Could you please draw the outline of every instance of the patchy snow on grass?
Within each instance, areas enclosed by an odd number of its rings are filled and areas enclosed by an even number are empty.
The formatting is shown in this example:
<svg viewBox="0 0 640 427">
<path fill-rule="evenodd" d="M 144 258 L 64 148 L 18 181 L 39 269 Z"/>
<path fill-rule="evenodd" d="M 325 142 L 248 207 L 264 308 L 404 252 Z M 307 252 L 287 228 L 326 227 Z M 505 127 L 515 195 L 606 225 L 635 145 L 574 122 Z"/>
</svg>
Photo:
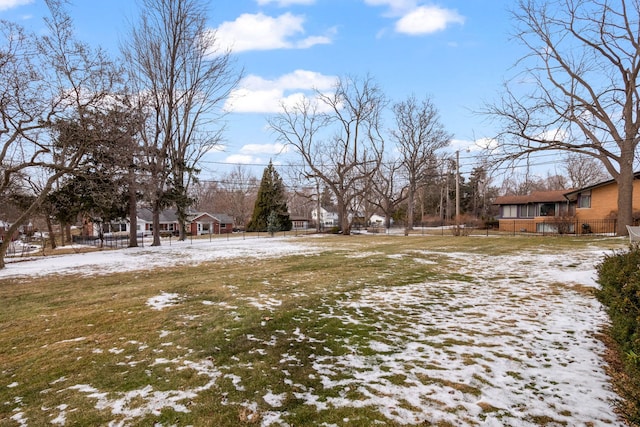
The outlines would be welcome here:
<svg viewBox="0 0 640 427">
<path fill-rule="evenodd" d="M 271 390 L 267 390 L 269 391 L 263 396 L 263 400 L 269 405 L 272 407 L 282 407 L 287 397 L 287 393 L 274 394 Z"/>
<path fill-rule="evenodd" d="M 339 356 L 316 356 L 313 366 L 325 389 L 335 390 L 341 396 L 324 399 L 310 391 L 293 395 L 320 411 L 343 407 L 374 407 L 388 419 L 399 424 L 436 424 L 475 425 L 461 420 L 480 420 L 486 425 L 537 425 L 535 419 L 553 420 L 554 425 L 621 425 L 611 408 L 616 395 L 611 391 L 601 357 L 605 347 L 593 336 L 608 319 L 593 296 L 573 290 L 574 285 L 594 286 L 594 257 L 587 253 L 567 253 L 560 256 L 518 256 L 492 257 L 470 254 L 443 254 L 455 271 L 468 276 L 466 281 L 448 280 L 397 287 L 369 287 L 360 293 L 353 293 L 337 307 L 321 307 L 325 317 L 339 318 L 345 326 L 352 323 L 371 327 L 372 332 L 368 343 L 364 345 L 345 340 L 343 346 L 351 351 Z M 355 398 L 347 398 L 343 390 L 351 390 Z"/>
<path fill-rule="evenodd" d="M 341 299 L 322 298 L 295 321 L 328 321 L 345 329 L 330 345 L 325 331 L 293 326 L 266 339 L 246 334 L 253 347 L 247 354 L 260 359 L 282 338 L 296 344 L 279 359 L 284 387 L 268 386 L 258 394 L 243 395 L 252 380 L 244 381 L 242 369 L 253 369 L 252 364 L 217 366 L 209 359 L 195 361 L 189 351 L 182 357 L 147 360 L 148 367 L 163 365 L 174 371 L 190 370 L 204 377 L 204 385 L 162 391 L 150 385 L 122 392 L 100 390 L 91 384 L 64 385 L 64 390 L 72 390 L 95 402 L 95 409 L 108 411 L 115 417 L 111 425 L 132 425 L 146 415 L 159 415 L 162 411 L 189 412 L 188 404 L 204 391 L 223 388 L 224 378 L 239 401 L 224 403 L 240 407 L 239 423 L 259 423 L 263 426 L 284 425 L 296 406 L 288 404 L 295 398 L 319 413 L 340 408 L 369 408 L 391 423 L 402 425 L 520 426 L 555 425 L 622 426 L 612 409 L 616 395 L 611 389 L 602 358 L 605 346 L 594 336 L 608 320 L 603 309 L 586 287 L 597 287 L 595 267 L 604 251 L 595 249 L 549 253 L 521 253 L 502 256 L 413 250 L 385 256 L 427 266 L 442 266 L 442 274 L 430 281 L 399 286 L 365 286 L 360 290 L 341 293 Z M 26 262 L 9 264 L 0 277 L 41 276 L 47 274 L 102 274 L 165 267 L 169 264 L 193 265 L 219 259 L 239 257 L 275 257 L 321 251 L 300 240 L 264 239 L 204 242 L 175 242 L 170 246 L 48 257 Z M 282 309 L 277 295 L 263 294 L 242 300 L 257 309 L 272 312 Z M 164 292 L 145 301 L 153 311 L 177 304 L 188 296 Z M 303 365 L 318 387 L 312 388 L 291 380 L 289 373 Z M 22 426 L 29 424 L 18 399 L 10 420 Z M 51 419 L 52 424 L 65 425 L 68 407 L 60 405 Z M 202 304 L 236 310 L 232 305 L 205 300 Z M 312 357 L 302 356 L 295 348 L 314 348 Z M 157 332 L 161 338 L 180 331 L 161 330 Z M 123 350 L 115 347 L 106 350 L 118 357 Z M 365 252 L 363 256 L 381 256 L 378 252 Z M 84 341 L 82 337 L 61 342 Z M 271 317 L 262 317 L 263 327 Z M 159 346 L 175 346 L 170 341 Z M 348 253 L 344 259 L 358 257 Z M 143 343 L 129 342 L 145 348 Z"/>
<path fill-rule="evenodd" d="M 177 304 L 181 298 L 179 294 L 173 293 L 162 292 L 160 295 L 149 298 L 146 303 L 150 307 L 155 310 L 161 310 L 167 307 L 173 306 Z"/>
<path fill-rule="evenodd" d="M 178 370 L 194 370 L 196 374 L 208 377 L 209 381 L 203 385 L 189 389 L 159 391 L 148 385 L 131 391 L 118 393 L 110 393 L 102 392 L 88 384 L 77 384 L 67 389 L 77 391 L 96 401 L 95 408 L 99 410 L 108 410 L 122 421 L 120 425 L 130 425 L 125 422 L 150 414 L 158 416 L 165 409 L 170 409 L 176 412 L 189 412 L 187 405 L 182 401 L 194 399 L 200 393 L 213 387 L 221 374 L 211 361 L 207 360 L 196 362 L 185 360 L 179 362 Z M 166 361 L 168 363 L 177 361 Z"/>
<path fill-rule="evenodd" d="M 163 242 L 163 246 L 130 248 L 114 250 L 107 250 L 78 254 L 55 255 L 37 258 L 31 258 L 26 262 L 19 258 L 7 259 L 6 267 L 0 271 L 0 278 L 17 277 L 35 277 L 53 274 L 77 274 L 94 275 L 143 270 L 184 265 L 198 265 L 202 263 L 243 257 L 252 258 L 269 258 L 289 255 L 310 254 L 316 253 L 320 250 L 308 244 L 301 244 L 303 240 L 283 237 L 242 239 L 237 236 L 228 240 L 218 239 L 210 241 L 204 239 L 179 241 Z"/>
</svg>

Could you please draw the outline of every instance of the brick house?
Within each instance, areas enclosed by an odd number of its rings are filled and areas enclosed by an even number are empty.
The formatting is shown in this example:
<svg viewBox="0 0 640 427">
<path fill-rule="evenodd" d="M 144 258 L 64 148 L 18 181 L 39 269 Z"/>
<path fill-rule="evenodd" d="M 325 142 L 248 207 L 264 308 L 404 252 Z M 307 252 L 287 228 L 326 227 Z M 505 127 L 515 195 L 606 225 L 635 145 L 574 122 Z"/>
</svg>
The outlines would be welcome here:
<svg viewBox="0 0 640 427">
<path fill-rule="evenodd" d="M 582 223 L 589 223 L 595 220 L 604 219 L 614 220 L 617 216 L 617 204 L 618 194 L 616 181 L 612 179 L 579 189 L 567 192 L 565 196 L 569 202 L 575 205 L 575 218 Z M 632 204 L 634 213 L 634 217 L 637 217 L 636 212 L 640 211 L 640 172 L 636 172 L 634 176 L 633 189 L 633 199 Z"/>
<path fill-rule="evenodd" d="M 496 198 L 494 204 L 499 206 L 499 230 L 507 232 L 526 232 L 533 233 L 558 232 L 561 221 L 573 215 L 575 211 L 575 203 L 570 203 L 565 196 L 566 190 L 558 191 L 541 191 L 533 192 L 529 195 L 503 196 Z M 576 231 L 571 226 L 568 232 Z"/>
<path fill-rule="evenodd" d="M 567 190 L 534 192 L 529 195 L 519 196 L 503 196 L 496 198 L 494 204 L 499 206 L 499 214 L 498 218 L 500 231 L 512 232 L 551 233 L 613 233 L 615 229 L 615 223 L 617 215 L 617 200 L 618 196 L 617 183 L 612 179 L 579 189 Z M 633 200 L 634 212 L 640 211 L 640 172 L 636 172 L 634 181 Z"/>
<path fill-rule="evenodd" d="M 230 215 L 222 214 L 197 213 L 190 215 L 190 222 L 188 226 L 192 235 L 207 235 L 212 234 L 214 235 L 232 233 L 233 231 L 233 219 Z"/>
</svg>

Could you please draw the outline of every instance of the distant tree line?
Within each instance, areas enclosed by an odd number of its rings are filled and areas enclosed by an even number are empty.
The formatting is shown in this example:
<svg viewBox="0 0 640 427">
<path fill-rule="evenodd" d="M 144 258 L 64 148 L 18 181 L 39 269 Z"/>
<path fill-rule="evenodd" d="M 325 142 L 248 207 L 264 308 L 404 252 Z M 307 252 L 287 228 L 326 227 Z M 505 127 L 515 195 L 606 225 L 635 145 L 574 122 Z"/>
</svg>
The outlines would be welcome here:
<svg viewBox="0 0 640 427">
<path fill-rule="evenodd" d="M 495 176 L 505 163 L 545 150 L 564 150 L 573 164 L 563 183 L 551 179 L 512 178 L 503 181 L 516 192 L 567 185 L 574 187 L 602 176 L 602 168 L 619 183 L 619 235 L 630 221 L 634 156 L 640 137 L 640 103 L 636 83 L 640 68 L 636 37 L 640 8 L 637 4 L 607 5 L 581 0 L 570 6 L 539 0 L 519 0 L 513 11 L 519 27 L 518 37 L 532 52 L 523 63 L 531 85 L 529 97 L 513 91 L 521 78 L 507 86 L 501 101 L 483 111 L 499 121 L 502 129 L 490 149 L 498 163 L 482 162 L 465 175 L 450 145 L 453 135 L 446 130 L 431 96 L 409 96 L 401 101 L 390 101 L 372 76 L 340 76 L 330 91 L 319 91 L 293 105 L 283 105 L 280 113 L 267 120 L 279 141 L 289 146 L 299 159 L 279 185 L 280 199 L 264 204 L 270 193 L 240 167 L 216 182 L 199 182 L 200 163 L 204 154 L 221 142 L 220 106 L 242 77 L 229 52 L 219 50 L 215 34 L 206 27 L 207 12 L 205 0 L 141 0 L 142 15 L 131 26 L 117 59 L 76 39 L 62 0 L 46 0 L 49 12 L 44 33 L 32 34 L 16 23 L 0 20 L 0 207 L 15 214 L 5 235 L 11 236 L 32 218 L 42 214 L 51 230 L 54 220 L 67 231 L 79 216 L 96 225 L 128 216 L 135 231 L 136 208 L 142 203 L 153 211 L 153 245 L 160 245 L 159 213 L 168 206 L 174 207 L 181 224 L 180 239 L 187 235 L 184 227 L 189 209 L 202 207 L 232 215 L 237 224 L 253 228 L 287 227 L 283 197 L 288 211 L 305 217 L 311 209 L 328 208 L 338 213 L 340 231 L 348 236 L 354 223 L 376 212 L 408 229 L 425 220 L 447 221 L 463 215 L 492 218 L 492 200 L 500 189 Z M 0 265 L 2 269 L 10 238 L 0 242 Z M 137 245 L 135 233 L 130 233 L 130 246 Z M 276 167 L 268 165 L 272 179 Z"/>
<path fill-rule="evenodd" d="M 0 21 L 0 192 L 0 205 L 16 207 L 17 213 L 5 235 L 11 237 L 38 212 L 44 212 L 48 226 L 54 218 L 64 227 L 74 223 L 79 215 L 96 225 L 129 215 L 135 232 L 136 205 L 143 202 L 153 210 L 153 245 L 159 245 L 159 214 L 165 207 L 174 206 L 181 221 L 180 237 L 185 238 L 184 224 L 189 207 L 193 204 L 192 190 L 199 173 L 198 162 L 206 152 L 219 143 L 221 136 L 220 105 L 241 78 L 241 73 L 234 68 L 229 51 L 219 51 L 215 36 L 207 27 L 206 2 L 199 0 L 142 0 L 139 22 L 132 24 L 119 58 L 110 58 L 104 51 L 91 47 L 75 39 L 72 22 L 61 0 L 45 0 L 50 15 L 45 18 L 47 33 L 30 33 L 16 23 Z M 0 268 L 4 267 L 4 257 L 11 239 L 6 237 L 0 244 Z M 130 246 L 137 246 L 136 233 L 131 233 Z"/>
</svg>

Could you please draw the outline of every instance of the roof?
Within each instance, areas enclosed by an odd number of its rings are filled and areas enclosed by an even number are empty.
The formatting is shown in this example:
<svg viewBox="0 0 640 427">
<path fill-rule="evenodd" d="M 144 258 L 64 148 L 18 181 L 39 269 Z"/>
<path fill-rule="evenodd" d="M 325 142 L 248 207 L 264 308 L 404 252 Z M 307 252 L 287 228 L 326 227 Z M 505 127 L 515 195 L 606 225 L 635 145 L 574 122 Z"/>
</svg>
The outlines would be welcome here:
<svg viewBox="0 0 640 427">
<path fill-rule="evenodd" d="M 213 214 L 209 214 L 216 219 L 221 223 L 228 224 L 232 224 L 234 223 L 234 219 L 230 215 L 224 214 L 215 213 Z"/>
<path fill-rule="evenodd" d="M 497 197 L 494 203 L 496 205 L 513 205 L 520 204 L 543 203 L 565 202 L 568 200 L 564 195 L 573 190 L 556 190 L 552 191 L 535 191 L 528 195 L 504 196 Z"/>
<path fill-rule="evenodd" d="M 174 223 L 178 222 L 176 211 L 173 209 L 168 209 L 160 211 L 160 223 Z M 137 217 L 146 222 L 153 222 L 153 214 L 151 209 L 145 208 L 137 208 Z"/>
<path fill-rule="evenodd" d="M 229 224 L 233 224 L 234 221 L 232 217 L 226 214 L 210 214 L 206 212 L 190 212 L 187 214 L 191 221 L 203 216 L 207 215 L 215 219 L 221 223 Z M 160 212 L 160 223 L 178 223 L 177 212 L 173 209 L 165 209 Z M 139 208 L 137 212 L 137 217 L 146 222 L 152 222 L 153 218 L 151 209 L 145 208 Z"/>
<path fill-rule="evenodd" d="M 578 189 L 570 190 L 564 194 L 567 198 L 571 198 L 572 196 L 576 196 L 578 193 L 609 185 L 616 183 L 615 179 L 609 179 L 611 180 L 602 181 L 598 183 L 585 187 Z M 634 179 L 640 179 L 640 171 L 634 173 Z"/>
</svg>

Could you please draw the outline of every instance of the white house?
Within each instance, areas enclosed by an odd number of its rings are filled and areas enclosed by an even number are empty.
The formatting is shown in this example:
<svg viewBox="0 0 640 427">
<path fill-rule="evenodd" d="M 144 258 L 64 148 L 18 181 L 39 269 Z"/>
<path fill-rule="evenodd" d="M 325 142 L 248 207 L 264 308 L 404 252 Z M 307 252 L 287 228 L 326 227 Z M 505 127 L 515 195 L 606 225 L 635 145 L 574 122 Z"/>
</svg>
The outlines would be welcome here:
<svg viewBox="0 0 640 427">
<path fill-rule="evenodd" d="M 338 213 L 329 211 L 323 208 L 320 208 L 320 215 L 318 215 L 318 210 L 316 208 L 311 211 L 311 216 L 313 221 L 317 223 L 319 222 L 322 226 L 326 227 L 330 227 L 339 226 L 339 222 Z"/>
<path fill-rule="evenodd" d="M 369 220 L 369 224 L 374 227 L 385 227 L 386 223 L 386 217 L 376 214 L 372 214 Z"/>
</svg>

